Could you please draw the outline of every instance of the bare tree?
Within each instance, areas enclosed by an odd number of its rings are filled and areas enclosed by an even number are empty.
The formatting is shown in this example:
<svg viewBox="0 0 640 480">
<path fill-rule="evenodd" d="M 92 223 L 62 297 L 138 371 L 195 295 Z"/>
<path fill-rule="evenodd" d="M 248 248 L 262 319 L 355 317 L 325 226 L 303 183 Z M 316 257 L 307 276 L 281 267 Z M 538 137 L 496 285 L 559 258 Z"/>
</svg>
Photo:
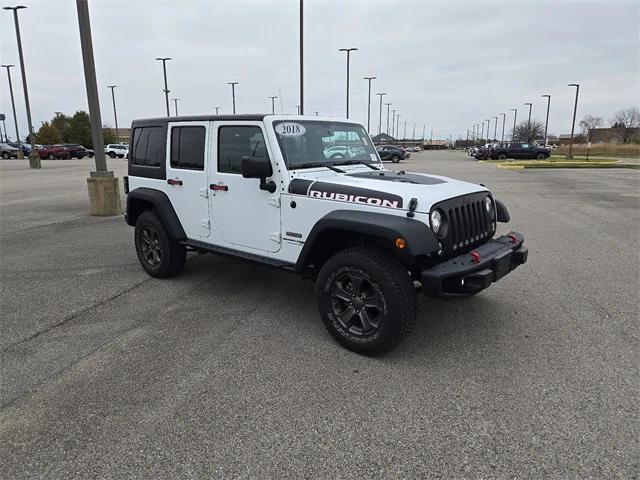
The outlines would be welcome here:
<svg viewBox="0 0 640 480">
<path fill-rule="evenodd" d="M 633 137 L 638 135 L 637 130 L 640 126 L 640 110 L 634 106 L 617 112 L 614 118 L 612 128 L 614 128 L 619 136 L 623 143 L 629 143 Z"/>
<path fill-rule="evenodd" d="M 540 121 L 536 120 L 532 120 L 530 124 L 525 120 L 516 126 L 514 139 L 517 141 L 530 143 L 536 140 L 544 140 L 544 123 Z"/>
<path fill-rule="evenodd" d="M 583 133 L 587 138 L 587 141 L 591 141 L 591 137 L 592 133 L 591 130 L 597 128 L 601 127 L 604 123 L 604 118 L 590 115 L 586 115 L 580 122 L 579 124 L 582 129 Z"/>
</svg>

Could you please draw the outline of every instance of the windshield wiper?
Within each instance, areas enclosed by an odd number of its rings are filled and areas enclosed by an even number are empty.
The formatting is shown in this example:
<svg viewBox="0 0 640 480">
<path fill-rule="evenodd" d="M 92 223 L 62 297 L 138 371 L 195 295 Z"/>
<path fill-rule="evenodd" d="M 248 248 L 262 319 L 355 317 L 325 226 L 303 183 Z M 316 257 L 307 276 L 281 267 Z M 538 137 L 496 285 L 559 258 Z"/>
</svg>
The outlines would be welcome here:
<svg viewBox="0 0 640 480">
<path fill-rule="evenodd" d="M 360 164 L 364 165 L 373 170 L 378 171 L 379 169 L 368 163 L 361 160 L 350 160 L 345 162 L 337 163 L 337 165 L 345 165 Z"/>
<path fill-rule="evenodd" d="M 324 167 L 329 169 L 337 173 L 345 173 L 345 171 L 335 167 L 333 164 L 328 164 L 324 162 L 310 162 L 301 164 L 295 166 L 295 169 L 300 169 L 318 167 Z"/>
</svg>

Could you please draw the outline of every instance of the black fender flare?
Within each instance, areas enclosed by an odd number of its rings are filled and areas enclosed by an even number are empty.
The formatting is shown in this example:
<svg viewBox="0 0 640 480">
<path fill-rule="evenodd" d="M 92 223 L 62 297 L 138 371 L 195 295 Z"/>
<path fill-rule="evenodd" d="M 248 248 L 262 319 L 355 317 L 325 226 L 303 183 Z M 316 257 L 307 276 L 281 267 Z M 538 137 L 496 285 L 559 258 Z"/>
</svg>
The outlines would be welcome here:
<svg viewBox="0 0 640 480">
<path fill-rule="evenodd" d="M 179 241 L 186 240 L 186 235 L 182 226 L 168 196 L 162 191 L 150 188 L 140 187 L 129 192 L 126 201 L 126 206 L 125 221 L 131 226 L 135 226 L 138 216 L 146 209 L 146 205 L 151 204 L 153 208 L 159 216 L 171 238 Z"/>
<path fill-rule="evenodd" d="M 510 216 L 506 206 L 499 200 L 495 199 L 497 217 L 497 221 L 503 223 L 508 223 L 510 220 Z"/>
<path fill-rule="evenodd" d="M 441 247 L 433 231 L 424 223 L 409 217 L 374 212 L 351 210 L 337 210 L 329 213 L 317 221 L 308 236 L 296 263 L 296 270 L 303 271 L 307 266 L 314 250 L 323 234 L 333 231 L 351 232 L 371 236 L 383 241 L 385 247 L 394 252 L 403 263 L 412 265 L 416 256 L 429 254 L 439 251 Z M 395 240 L 400 237 L 405 240 L 406 246 L 400 249 L 395 246 Z"/>
</svg>

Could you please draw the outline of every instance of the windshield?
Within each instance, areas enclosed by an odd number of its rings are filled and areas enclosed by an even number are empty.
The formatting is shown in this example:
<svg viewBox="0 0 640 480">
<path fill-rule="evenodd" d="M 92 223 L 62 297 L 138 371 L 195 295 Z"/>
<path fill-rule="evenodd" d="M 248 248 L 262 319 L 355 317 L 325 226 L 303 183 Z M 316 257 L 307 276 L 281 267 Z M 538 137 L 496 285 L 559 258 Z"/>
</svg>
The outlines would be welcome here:
<svg viewBox="0 0 640 480">
<path fill-rule="evenodd" d="M 347 123 L 320 121 L 280 121 L 273 124 L 283 156 L 289 169 L 305 168 L 317 166 L 356 163 L 378 164 L 379 160 L 375 150 L 364 128 L 360 125 Z"/>
</svg>

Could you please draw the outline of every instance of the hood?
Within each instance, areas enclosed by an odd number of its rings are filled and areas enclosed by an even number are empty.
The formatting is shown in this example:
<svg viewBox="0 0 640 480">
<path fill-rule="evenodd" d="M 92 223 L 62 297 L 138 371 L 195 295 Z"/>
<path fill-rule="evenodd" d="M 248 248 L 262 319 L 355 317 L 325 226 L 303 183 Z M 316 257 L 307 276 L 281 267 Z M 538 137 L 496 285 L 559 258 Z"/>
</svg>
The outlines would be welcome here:
<svg viewBox="0 0 640 480">
<path fill-rule="evenodd" d="M 318 198 L 407 210 L 410 202 L 414 197 L 417 201 L 416 212 L 428 213 L 432 205 L 446 199 L 488 190 L 483 186 L 440 176 L 400 171 L 385 170 L 375 171 L 369 169 L 363 170 L 361 166 L 349 169 L 339 165 L 346 173 L 337 173 L 327 169 L 296 171 L 289 185 L 289 192 Z"/>
</svg>

